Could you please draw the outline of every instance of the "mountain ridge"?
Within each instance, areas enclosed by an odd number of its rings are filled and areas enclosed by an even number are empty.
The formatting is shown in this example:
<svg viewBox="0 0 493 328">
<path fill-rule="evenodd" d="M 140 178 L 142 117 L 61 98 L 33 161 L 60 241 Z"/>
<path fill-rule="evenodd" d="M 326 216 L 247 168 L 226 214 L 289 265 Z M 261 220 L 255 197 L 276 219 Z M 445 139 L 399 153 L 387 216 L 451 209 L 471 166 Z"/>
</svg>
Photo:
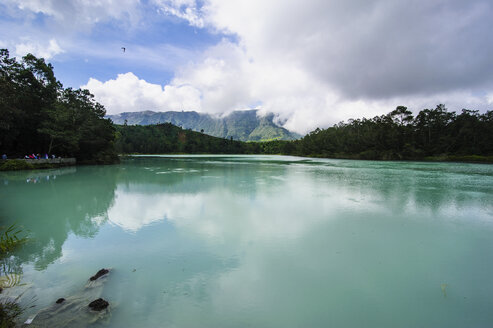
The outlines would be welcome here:
<svg viewBox="0 0 493 328">
<path fill-rule="evenodd" d="M 114 115 L 106 115 L 116 124 L 141 125 L 149 125 L 163 123 L 170 123 L 181 127 L 185 129 L 189 129 L 222 138 L 233 138 L 234 140 L 247 141 L 286 140 L 293 140 L 302 137 L 298 134 L 290 131 L 274 123 L 274 114 L 270 113 L 260 117 L 256 109 L 235 111 L 223 117 L 216 117 L 210 114 L 193 111 L 176 111 L 156 112 L 152 111 L 130 112 L 126 112 Z"/>
</svg>

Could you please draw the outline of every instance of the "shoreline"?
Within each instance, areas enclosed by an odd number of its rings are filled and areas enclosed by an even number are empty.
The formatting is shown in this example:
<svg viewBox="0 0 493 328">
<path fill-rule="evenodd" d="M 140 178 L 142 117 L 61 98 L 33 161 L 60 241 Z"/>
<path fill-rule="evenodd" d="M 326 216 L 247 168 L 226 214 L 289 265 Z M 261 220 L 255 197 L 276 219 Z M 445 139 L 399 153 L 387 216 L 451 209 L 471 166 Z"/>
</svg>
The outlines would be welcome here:
<svg viewBox="0 0 493 328">
<path fill-rule="evenodd" d="M 418 159 L 373 159 L 359 158 L 356 156 L 345 155 L 339 156 L 307 155 L 283 154 L 223 154 L 201 153 L 165 153 L 155 154 L 134 153 L 130 154 L 120 154 L 117 156 L 121 159 L 128 157 L 143 155 L 148 156 L 170 155 L 168 156 L 179 155 L 250 155 L 254 156 L 259 155 L 290 156 L 310 158 L 331 159 L 367 161 L 398 162 L 413 162 L 436 163 L 458 163 L 481 164 L 493 164 L 493 156 L 466 155 L 460 156 L 451 156 L 447 155 L 437 156 L 430 156 Z M 76 158 L 57 158 L 55 159 L 14 159 L 0 160 L 0 171 L 25 171 L 57 168 L 70 166 L 93 165 L 92 163 L 77 162 Z"/>
<path fill-rule="evenodd" d="M 243 155 L 247 156 L 250 155 L 255 156 L 259 155 L 264 156 L 289 156 L 309 158 L 330 159 L 366 161 L 398 162 L 414 162 L 437 163 L 458 163 L 481 164 L 493 164 L 493 156 L 467 155 L 460 156 L 454 155 L 430 156 L 417 159 L 408 158 L 396 159 L 370 159 L 353 157 L 349 155 L 333 156 L 316 155 L 310 154 L 311 155 L 289 154 L 276 153 L 268 154 L 264 153 L 256 154 L 257 153 L 239 154 L 203 153 L 133 153 L 129 154 L 119 154 L 119 158 L 123 159 L 134 156 L 153 156 L 166 155 L 170 156 L 177 155 L 225 155 L 223 156 L 232 155 Z"/>
<path fill-rule="evenodd" d="M 76 158 L 57 158 L 53 159 L 8 159 L 0 160 L 0 171 L 13 171 L 26 170 L 47 169 L 63 167 L 68 166 L 76 166 L 77 162 Z"/>
<path fill-rule="evenodd" d="M 414 162 L 437 163 L 459 163 L 482 164 L 493 164 L 493 156 L 469 155 L 442 155 L 428 156 L 420 158 L 392 158 L 388 159 L 380 158 L 362 158 L 357 155 L 353 156 L 349 155 L 345 156 L 344 155 L 338 156 L 308 155 L 303 156 L 306 157 L 315 158 L 338 159 L 352 160 L 371 161 L 394 162 Z"/>
</svg>

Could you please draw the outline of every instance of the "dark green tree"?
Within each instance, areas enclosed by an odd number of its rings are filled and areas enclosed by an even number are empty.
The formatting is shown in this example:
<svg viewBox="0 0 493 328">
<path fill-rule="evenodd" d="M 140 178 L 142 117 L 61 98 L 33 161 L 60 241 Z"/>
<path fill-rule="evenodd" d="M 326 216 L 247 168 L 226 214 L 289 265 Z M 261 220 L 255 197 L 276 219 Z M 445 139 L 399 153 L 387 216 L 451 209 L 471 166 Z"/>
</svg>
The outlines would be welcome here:
<svg viewBox="0 0 493 328">
<path fill-rule="evenodd" d="M 117 158 L 114 148 L 114 129 L 110 121 L 104 118 L 105 112 L 104 107 L 95 101 L 93 96 L 86 90 L 80 90 L 64 89 L 61 83 L 54 76 L 53 67 L 42 59 L 29 54 L 25 56 L 19 61 L 15 58 L 10 58 L 8 50 L 4 49 L 0 51 L 0 147 L 2 152 L 8 154 L 12 157 L 33 153 L 55 153 L 62 156 L 76 156 L 80 161 L 93 162 L 115 162 Z"/>
</svg>

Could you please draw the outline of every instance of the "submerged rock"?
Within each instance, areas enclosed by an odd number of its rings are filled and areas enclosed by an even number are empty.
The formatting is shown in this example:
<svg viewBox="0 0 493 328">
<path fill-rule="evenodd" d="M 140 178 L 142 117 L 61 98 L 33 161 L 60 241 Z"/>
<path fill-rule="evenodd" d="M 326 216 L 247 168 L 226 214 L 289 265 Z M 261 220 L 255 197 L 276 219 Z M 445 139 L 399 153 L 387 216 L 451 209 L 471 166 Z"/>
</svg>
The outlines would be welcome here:
<svg viewBox="0 0 493 328">
<path fill-rule="evenodd" d="M 90 277 L 91 282 L 92 281 L 96 280 L 101 277 L 110 272 L 108 271 L 110 270 L 102 268 L 104 269 L 99 270 L 94 276 Z"/>
<path fill-rule="evenodd" d="M 59 298 L 56 302 L 56 304 L 60 304 L 64 302 L 65 300 L 65 298 Z"/>
<path fill-rule="evenodd" d="M 111 308 L 108 302 L 101 298 L 105 282 L 108 280 L 111 269 L 101 269 L 94 277 L 94 279 L 90 279 L 80 291 L 65 298 L 58 299 L 56 303 L 40 311 L 28 319 L 25 324 L 32 328 L 50 327 L 59 327 L 84 328 L 96 323 L 108 323 L 111 317 Z"/>
<path fill-rule="evenodd" d="M 99 299 L 93 301 L 88 305 L 92 310 L 96 311 L 100 311 L 108 307 L 109 303 L 105 300 L 101 298 L 97 298 Z"/>
</svg>

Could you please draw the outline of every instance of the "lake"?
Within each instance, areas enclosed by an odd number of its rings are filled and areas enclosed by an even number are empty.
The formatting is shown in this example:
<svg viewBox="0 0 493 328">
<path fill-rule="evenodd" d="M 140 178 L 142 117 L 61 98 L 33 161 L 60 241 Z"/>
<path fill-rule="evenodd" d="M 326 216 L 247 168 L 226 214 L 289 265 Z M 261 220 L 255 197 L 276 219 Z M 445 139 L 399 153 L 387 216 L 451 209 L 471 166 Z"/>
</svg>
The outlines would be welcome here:
<svg viewBox="0 0 493 328">
<path fill-rule="evenodd" d="M 493 327 L 493 165 L 447 163 L 391 162 L 314 159 L 280 156 L 205 156 L 144 156 L 125 159 L 120 165 L 75 167 L 56 170 L 1 173 L 0 178 L 0 215 L 3 225 L 15 223 L 29 233 L 30 240 L 11 260 L 23 270 L 22 281 L 25 285 L 16 287 L 10 293 L 23 290 L 22 303 L 27 307 L 24 319 L 50 306 L 59 298 L 76 299 L 83 291 L 88 278 L 102 268 L 112 268 L 98 294 L 110 303 L 110 312 L 94 325 L 108 327 L 461 327 Z M 79 322 L 67 326 L 85 326 Z M 67 319 L 62 312 L 60 322 Z"/>
</svg>

